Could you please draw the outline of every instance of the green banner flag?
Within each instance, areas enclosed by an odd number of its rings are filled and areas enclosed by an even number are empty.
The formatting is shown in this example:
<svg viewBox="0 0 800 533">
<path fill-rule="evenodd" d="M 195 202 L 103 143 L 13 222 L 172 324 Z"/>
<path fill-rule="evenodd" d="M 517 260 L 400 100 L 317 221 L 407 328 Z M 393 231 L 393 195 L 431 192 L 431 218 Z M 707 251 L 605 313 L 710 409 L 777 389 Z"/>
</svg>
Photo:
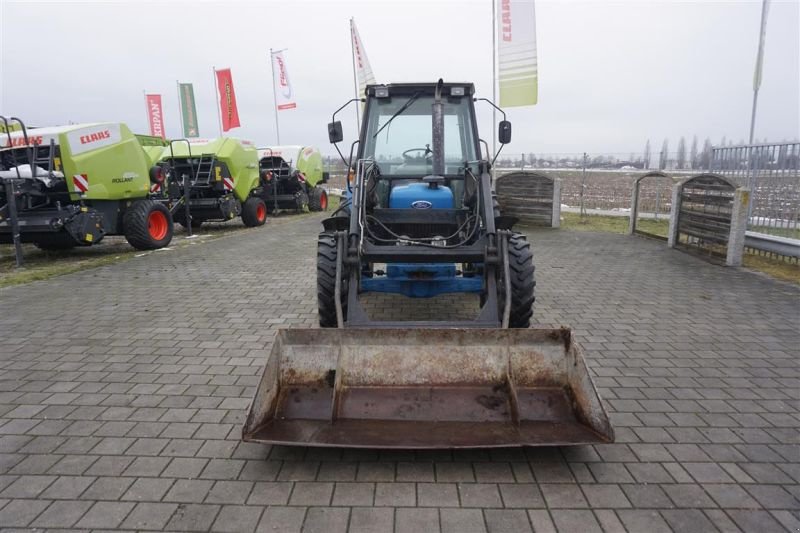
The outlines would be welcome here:
<svg viewBox="0 0 800 533">
<path fill-rule="evenodd" d="M 500 106 L 507 107 L 535 105 L 538 99 L 538 74 L 534 0 L 498 0 L 497 5 L 498 58 L 499 66 L 498 70 Z"/>
<path fill-rule="evenodd" d="M 183 135 L 188 138 L 194 138 L 199 137 L 199 130 L 197 120 L 195 101 L 192 83 L 179 83 L 180 102 L 183 128 Z"/>
</svg>

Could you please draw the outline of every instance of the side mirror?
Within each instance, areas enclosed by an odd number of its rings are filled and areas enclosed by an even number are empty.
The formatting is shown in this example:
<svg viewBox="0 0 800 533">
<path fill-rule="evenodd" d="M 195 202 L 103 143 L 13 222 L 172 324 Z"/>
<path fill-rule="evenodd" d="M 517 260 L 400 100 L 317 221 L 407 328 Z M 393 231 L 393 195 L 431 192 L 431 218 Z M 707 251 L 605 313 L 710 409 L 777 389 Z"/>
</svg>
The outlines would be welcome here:
<svg viewBox="0 0 800 533">
<path fill-rule="evenodd" d="M 330 143 L 334 144 L 343 141 L 343 134 L 342 125 L 340 121 L 336 121 L 328 124 L 328 134 Z"/>
<path fill-rule="evenodd" d="M 498 139 L 501 144 L 506 144 L 510 143 L 511 139 L 511 134 L 512 130 L 510 121 L 504 120 L 499 123 L 498 135 Z"/>
</svg>

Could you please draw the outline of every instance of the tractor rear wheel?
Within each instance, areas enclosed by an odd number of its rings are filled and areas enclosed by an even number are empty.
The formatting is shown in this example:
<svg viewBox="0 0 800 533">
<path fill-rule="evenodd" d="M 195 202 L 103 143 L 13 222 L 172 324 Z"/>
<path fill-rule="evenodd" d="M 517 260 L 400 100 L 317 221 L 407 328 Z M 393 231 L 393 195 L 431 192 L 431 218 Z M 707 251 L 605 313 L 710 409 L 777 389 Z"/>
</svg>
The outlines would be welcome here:
<svg viewBox="0 0 800 533">
<path fill-rule="evenodd" d="M 162 248 L 170 244 L 173 234 L 174 227 L 172 217 L 167 207 L 160 203 L 150 200 L 136 200 L 127 210 L 123 219 L 123 232 L 128 242 L 135 248 L 142 250 L 148 250 Z"/>
<path fill-rule="evenodd" d="M 317 263 L 317 286 L 319 321 L 320 327 L 337 327 L 336 304 L 335 294 L 336 286 L 336 267 L 338 251 L 335 233 L 323 232 L 318 236 Z M 347 315 L 347 295 L 348 283 L 344 268 L 342 272 L 341 293 L 342 308 L 344 319 Z"/>
<path fill-rule="evenodd" d="M 508 240 L 508 254 L 511 290 L 511 305 L 509 323 L 509 328 L 529 328 L 533 311 L 532 307 L 535 300 L 534 292 L 535 284 L 534 276 L 535 268 L 533 261 L 533 253 L 525 236 L 519 233 L 512 233 Z M 501 317 L 505 306 L 505 281 L 501 277 L 498 281 L 498 304 Z"/>
<path fill-rule="evenodd" d="M 309 202 L 309 210 L 313 212 L 326 211 L 328 207 L 328 198 L 327 193 L 324 188 L 318 187 L 314 187 L 311 191 Z"/>
<path fill-rule="evenodd" d="M 248 227 L 255 227 L 263 225 L 266 223 L 267 215 L 267 208 L 264 200 L 258 197 L 250 197 L 245 202 L 242 208 L 242 213 L 241 215 L 243 223 Z"/>
</svg>

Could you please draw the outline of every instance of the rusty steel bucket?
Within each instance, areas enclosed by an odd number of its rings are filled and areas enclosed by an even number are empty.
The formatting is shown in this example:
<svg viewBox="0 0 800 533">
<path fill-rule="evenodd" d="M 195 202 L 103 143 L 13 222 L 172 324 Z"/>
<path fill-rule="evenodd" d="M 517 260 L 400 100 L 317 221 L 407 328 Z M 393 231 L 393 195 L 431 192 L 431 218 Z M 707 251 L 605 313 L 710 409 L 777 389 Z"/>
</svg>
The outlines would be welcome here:
<svg viewBox="0 0 800 533">
<path fill-rule="evenodd" d="M 279 331 L 254 398 L 243 431 L 244 441 L 313 446 L 389 448 L 470 448 L 514 446 L 567 445 L 613 442 L 613 431 L 587 369 L 580 346 L 573 342 L 570 329 L 285 329 Z"/>
</svg>

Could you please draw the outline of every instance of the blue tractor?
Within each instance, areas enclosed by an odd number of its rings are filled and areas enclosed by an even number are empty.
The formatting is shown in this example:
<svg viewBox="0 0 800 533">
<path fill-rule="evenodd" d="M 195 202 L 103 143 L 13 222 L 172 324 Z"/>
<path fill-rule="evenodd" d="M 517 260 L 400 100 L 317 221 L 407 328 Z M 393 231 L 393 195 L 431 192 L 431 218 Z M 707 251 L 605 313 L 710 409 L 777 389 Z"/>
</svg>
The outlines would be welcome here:
<svg viewBox="0 0 800 533">
<path fill-rule="evenodd" d="M 512 230 L 515 219 L 501 215 L 493 200 L 489 162 L 480 158 L 472 84 L 440 82 L 432 84 L 369 85 L 354 167 L 354 181 L 340 209 L 323 222 L 324 230 L 318 237 L 317 279 L 320 328 L 283 329 L 277 334 L 242 431 L 245 441 L 310 446 L 394 448 L 467 448 L 605 443 L 613 441 L 613 430 L 593 384 L 581 350 L 568 328 L 529 328 L 534 296 L 534 268 L 530 247 L 524 236 Z M 358 297 L 365 292 L 385 292 L 424 298 L 446 293 L 480 294 L 482 306 L 472 321 L 378 321 L 369 319 Z M 328 132 L 334 145 L 342 140 L 342 128 L 333 116 Z M 500 122 L 500 143 L 510 141 L 510 123 Z"/>
<path fill-rule="evenodd" d="M 349 185 L 341 208 L 323 222 L 324 230 L 319 236 L 317 269 L 319 318 L 321 327 L 369 326 L 373 325 L 359 302 L 359 294 L 371 292 L 397 293 L 414 298 L 426 298 L 448 293 L 471 293 L 481 295 L 481 309 L 474 321 L 440 324 L 455 327 L 528 328 L 534 299 L 534 266 L 531 248 L 524 235 L 513 231 L 514 218 L 501 215 L 492 191 L 489 161 L 482 159 L 475 116 L 473 83 L 439 83 L 372 85 L 366 88 L 366 103 L 355 158 L 345 162 L 356 171 L 354 182 Z M 335 118 L 328 126 L 330 141 L 335 145 L 342 140 L 342 126 Z M 500 146 L 510 141 L 511 124 L 504 119 L 499 125 Z M 374 265 L 387 265 L 377 270 Z"/>
</svg>

